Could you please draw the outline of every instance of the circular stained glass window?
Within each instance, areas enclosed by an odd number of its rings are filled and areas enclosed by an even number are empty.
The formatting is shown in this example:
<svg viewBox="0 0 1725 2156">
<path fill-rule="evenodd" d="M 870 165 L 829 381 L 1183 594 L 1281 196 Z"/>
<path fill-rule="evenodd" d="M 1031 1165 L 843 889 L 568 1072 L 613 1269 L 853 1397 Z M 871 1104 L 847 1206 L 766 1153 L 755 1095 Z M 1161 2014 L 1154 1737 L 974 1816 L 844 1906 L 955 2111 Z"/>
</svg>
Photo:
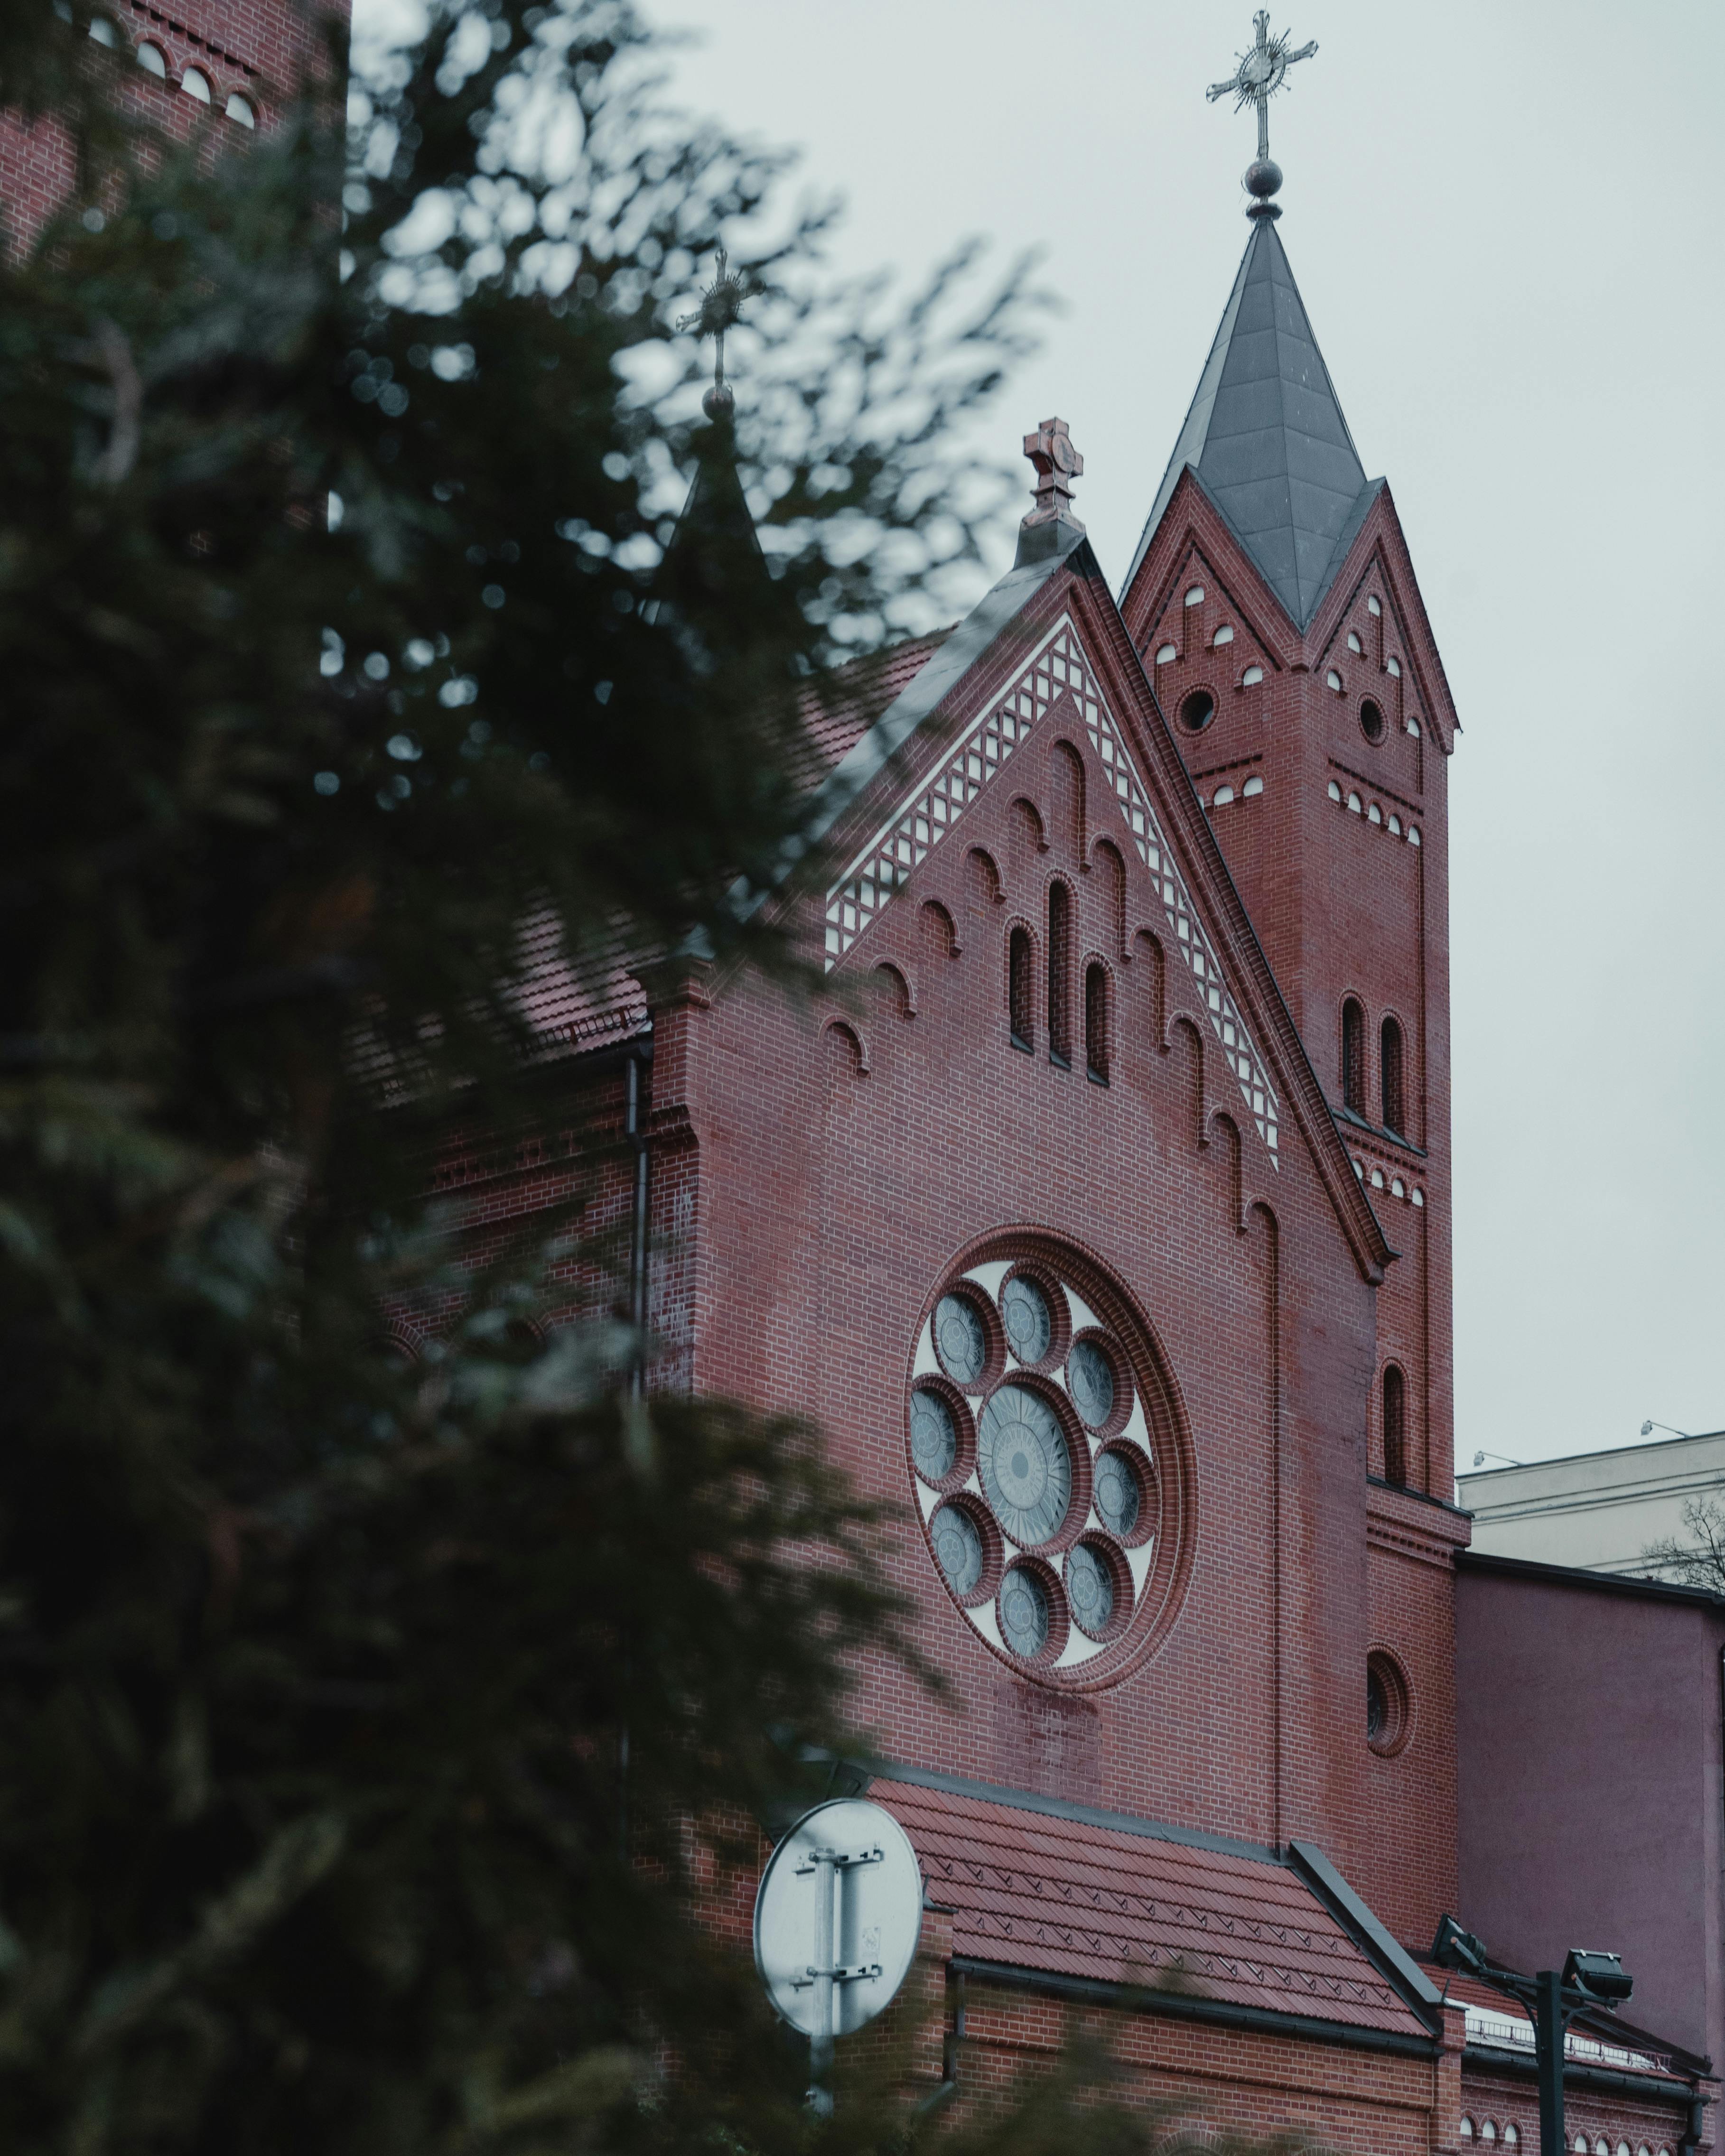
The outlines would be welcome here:
<svg viewBox="0 0 1725 2156">
<path fill-rule="evenodd" d="M 951 1473 L 957 1459 L 957 1435 L 952 1410 L 946 1401 L 932 1390 L 923 1389 L 913 1393 L 911 1409 L 911 1434 L 912 1456 L 918 1472 L 930 1483 L 938 1483 Z"/>
<path fill-rule="evenodd" d="M 952 1294 L 942 1296 L 934 1315 L 933 1337 L 937 1355 L 947 1376 L 960 1387 L 973 1386 L 981 1376 L 987 1361 L 986 1334 L 981 1313 L 968 1296 Z"/>
<path fill-rule="evenodd" d="M 1112 1414 L 1115 1399 L 1114 1372 L 1105 1353 L 1092 1341 L 1081 1341 L 1073 1348 L 1067 1365 L 1069 1391 L 1078 1414 L 1088 1428 L 1099 1429 Z"/>
<path fill-rule="evenodd" d="M 998 1598 L 1001 1634 L 1010 1650 L 1026 1660 L 1034 1659 L 1046 1645 L 1051 1625 L 1048 1595 L 1042 1582 L 1026 1568 L 1016 1565 L 1007 1571 Z"/>
<path fill-rule="evenodd" d="M 1073 1462 L 1055 1410 L 1041 1398 L 1021 1386 L 1000 1386 L 984 1407 L 978 1430 L 978 1468 L 983 1489 L 1005 1532 L 1023 1547 L 1040 1544 L 1057 1532 L 1066 1517 L 1071 1494 Z"/>
<path fill-rule="evenodd" d="M 937 1510 L 931 1525 L 931 1534 L 937 1561 L 953 1592 L 962 1597 L 973 1593 L 982 1578 L 984 1558 L 981 1534 L 977 1523 L 963 1507 L 946 1504 Z"/>
<path fill-rule="evenodd" d="M 1138 1477 L 1128 1459 L 1117 1451 L 1104 1451 L 1095 1462 L 1094 1500 L 1096 1512 L 1103 1525 L 1117 1536 L 1127 1537 L 1136 1527 L 1142 1504 L 1142 1491 Z"/>
<path fill-rule="evenodd" d="M 1048 1354 L 1053 1338 L 1052 1317 L 1046 1297 L 1033 1281 L 1019 1274 L 1007 1281 L 1000 1296 L 1001 1314 L 1008 1344 L 1019 1362 L 1028 1365 L 1038 1363 Z"/>
<path fill-rule="evenodd" d="M 1084 1631 L 1098 1637 L 1106 1630 L 1113 1611 L 1115 1596 L 1112 1573 L 1106 1561 L 1087 1544 L 1081 1544 L 1069 1553 L 1065 1564 L 1065 1584 L 1073 1617 Z"/>
<path fill-rule="evenodd" d="M 934 1570 L 978 1637 L 1039 1682 L 1086 1690 L 1114 1682 L 1158 1644 L 1177 1617 L 1189 1573 L 1189 1445 L 1179 1401 L 1130 1296 L 1087 1255 L 1052 1238 L 1011 1229 L 978 1240 L 934 1293 L 914 1348 L 908 1400 L 911 1480 Z"/>
</svg>

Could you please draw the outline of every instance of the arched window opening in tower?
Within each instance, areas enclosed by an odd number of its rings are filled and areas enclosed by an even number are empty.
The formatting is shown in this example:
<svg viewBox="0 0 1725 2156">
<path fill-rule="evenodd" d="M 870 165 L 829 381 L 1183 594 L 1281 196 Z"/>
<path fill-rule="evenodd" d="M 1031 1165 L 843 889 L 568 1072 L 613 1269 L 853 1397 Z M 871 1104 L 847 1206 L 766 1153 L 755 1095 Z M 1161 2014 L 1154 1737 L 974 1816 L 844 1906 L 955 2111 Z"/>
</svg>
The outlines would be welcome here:
<svg viewBox="0 0 1725 2156">
<path fill-rule="evenodd" d="M 1009 994 L 1010 1037 L 1013 1046 L 1026 1052 L 1033 1051 L 1032 994 L 1031 988 L 1032 946 L 1029 931 L 1021 926 L 1012 928 L 1009 943 Z"/>
<path fill-rule="evenodd" d="M 1343 1106 L 1363 1118 L 1366 1111 L 1365 1027 L 1363 1009 L 1357 1000 L 1350 997 L 1344 1001 L 1342 1014 L 1342 1069 Z"/>
<path fill-rule="evenodd" d="M 1048 920 L 1048 1019 L 1050 1060 L 1070 1068 L 1071 1052 L 1070 989 L 1070 895 L 1065 884 L 1057 881 L 1050 886 Z"/>
<path fill-rule="evenodd" d="M 180 87 L 182 93 L 205 105 L 210 104 L 212 100 L 209 81 L 200 69 L 188 66 L 182 74 Z"/>
<path fill-rule="evenodd" d="M 1086 969 L 1085 989 L 1086 1059 L 1087 1075 L 1093 1082 L 1106 1086 L 1109 1081 L 1108 983 L 1106 968 L 1095 961 Z"/>
<path fill-rule="evenodd" d="M 1399 1137 L 1406 1133 L 1403 1031 L 1396 1018 L 1387 1016 L 1383 1021 L 1380 1040 L 1381 1120 L 1385 1129 Z"/>
<path fill-rule="evenodd" d="M 1406 1388 L 1404 1375 L 1398 1366 L 1388 1364 L 1383 1376 L 1383 1431 L 1385 1481 L 1399 1487 L 1405 1486 L 1407 1480 L 1406 1412 Z"/>
</svg>

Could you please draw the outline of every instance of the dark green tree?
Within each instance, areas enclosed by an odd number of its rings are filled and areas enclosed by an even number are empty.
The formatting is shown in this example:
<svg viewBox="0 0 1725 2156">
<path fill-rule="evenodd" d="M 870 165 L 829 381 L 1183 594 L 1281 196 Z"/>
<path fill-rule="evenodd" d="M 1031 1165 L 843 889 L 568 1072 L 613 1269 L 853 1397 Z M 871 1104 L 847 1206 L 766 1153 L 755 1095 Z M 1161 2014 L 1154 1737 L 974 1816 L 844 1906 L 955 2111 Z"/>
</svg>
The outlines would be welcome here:
<svg viewBox="0 0 1725 2156">
<path fill-rule="evenodd" d="M 1012 289 L 978 301 L 963 259 L 906 309 L 823 280 L 819 216 L 738 267 L 755 291 L 737 418 L 701 414 L 701 355 L 675 333 L 726 234 L 771 221 L 778 167 L 657 103 L 651 40 L 625 5 L 437 7 L 418 46 L 362 54 L 351 108 L 314 83 L 284 85 L 264 134 L 167 140 L 143 126 L 110 52 L 39 0 L 0 0 L 0 95 L 64 127 L 80 177 L 64 215 L 0 268 L 0 2145 L 34 2156 L 716 2148 L 900 2147 L 940 2123 L 862 2087 L 821 2128 L 744 1960 L 704 1920 L 701 1892 L 798 1791 L 801 1760 L 850 1743 L 845 1674 L 862 1650 L 909 1652 L 872 1554 L 875 1524 L 801 1429 L 715 1401 L 634 1394 L 634 1341 L 600 1306 L 537 1346 L 516 1322 L 559 1302 L 547 1269 L 582 1231 L 578 1213 L 477 1259 L 458 1211 L 429 1199 L 438 1158 L 531 1128 L 551 1097 L 601 1166 L 608 1138 L 533 1027 L 524 924 L 554 924 L 563 952 L 798 973 L 770 893 L 812 864 L 804 713 L 843 660 L 940 608 L 992 495 L 949 444 L 1024 338 Z M 381 1312 L 416 1302 L 439 1315 L 438 1353 L 409 1368 L 382 1346 Z M 1066 2082 L 1050 2081 L 1009 2128 L 1024 2151 L 1067 2146 Z M 1093 2111 L 1091 2146 L 1141 2147 L 1154 2127 Z"/>
<path fill-rule="evenodd" d="M 702 418 L 696 346 L 673 334 L 726 233 L 769 210 L 776 165 L 657 106 L 646 33 L 622 5 L 437 9 L 418 46 L 367 55 L 351 109 L 312 84 L 285 85 L 270 131 L 165 139 L 139 121 L 113 54 L 34 0 L 0 7 L 0 94 L 63 125 L 80 175 L 64 215 L 0 268 L 0 2143 L 17 2151 L 539 2149 L 729 2129 L 765 2148 L 801 2133 L 798 2071 L 691 1888 L 783 1799 L 802 1751 L 845 1741 L 845 1667 L 864 1643 L 891 1645 L 896 1609 L 871 1565 L 870 1522 L 802 1431 L 713 1402 L 629 1395 L 631 1346 L 602 1314 L 532 1352 L 510 1321 L 544 1306 L 547 1237 L 474 1261 L 458 1217 L 427 1202 L 439 1147 L 501 1141 L 539 1113 L 523 923 L 553 921 L 571 960 L 621 944 L 668 963 L 793 968 L 768 906 L 809 813 L 800 704 L 972 557 L 977 480 L 944 446 L 1021 336 L 1006 298 L 957 314 L 959 268 L 907 311 L 822 284 L 816 218 L 746 265 L 757 327 L 742 418 Z M 381 1310 L 417 1297 L 443 1312 L 440 1358 L 407 1369 L 380 1347 Z M 730 514 L 695 517 L 662 559 L 695 472 Z M 737 530 L 742 486 L 762 538 Z"/>
</svg>

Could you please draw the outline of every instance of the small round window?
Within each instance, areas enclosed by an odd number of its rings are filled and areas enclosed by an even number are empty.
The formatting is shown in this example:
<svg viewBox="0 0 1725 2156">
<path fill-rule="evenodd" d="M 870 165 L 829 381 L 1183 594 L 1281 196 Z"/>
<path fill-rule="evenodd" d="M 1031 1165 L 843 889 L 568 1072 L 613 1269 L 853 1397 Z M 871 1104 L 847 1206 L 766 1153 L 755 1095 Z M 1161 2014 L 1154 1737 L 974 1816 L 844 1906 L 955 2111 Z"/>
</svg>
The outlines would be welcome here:
<svg viewBox="0 0 1725 2156">
<path fill-rule="evenodd" d="M 1370 1748 L 1381 1756 L 1392 1757 L 1404 1748 L 1411 1732 L 1411 1699 L 1406 1678 L 1396 1658 L 1380 1650 L 1368 1654 L 1366 1676 L 1366 1736 Z"/>
<path fill-rule="evenodd" d="M 914 1393 L 911 1407 L 911 1447 L 917 1472 L 932 1485 L 942 1481 L 951 1474 L 957 1458 L 957 1434 L 952 1406 L 935 1390 L 926 1386 Z"/>
<path fill-rule="evenodd" d="M 1040 1578 L 1027 1567 L 1015 1564 L 1006 1572 L 999 1594 L 999 1624 L 1004 1640 L 1014 1654 L 1028 1662 L 1039 1658 L 1048 1645 L 1051 1629 L 1051 1611 L 1049 1594 Z"/>
<path fill-rule="evenodd" d="M 1069 1358 L 1067 1369 L 1068 1388 L 1081 1419 L 1090 1430 L 1100 1429 L 1109 1421 L 1114 1411 L 1116 1392 L 1113 1370 L 1104 1351 L 1095 1341 L 1083 1340 L 1075 1345 Z"/>
<path fill-rule="evenodd" d="M 1078 1545 L 1069 1555 L 1064 1569 L 1067 1594 L 1076 1623 L 1093 1638 L 1106 1635 L 1114 1612 L 1116 1599 L 1113 1568 L 1106 1553 L 1087 1542 Z"/>
<path fill-rule="evenodd" d="M 1215 713 L 1215 699 L 1207 690 L 1199 689 L 1192 691 L 1183 701 L 1178 708 L 1179 722 L 1185 730 L 1193 733 L 1202 732 L 1210 723 Z"/>
<path fill-rule="evenodd" d="M 987 1337 L 983 1321 L 973 1298 L 963 1293 L 943 1296 L 936 1311 L 934 1323 L 934 1345 L 941 1364 L 949 1379 L 962 1388 L 970 1386 L 980 1379 L 987 1363 Z"/>
<path fill-rule="evenodd" d="M 1131 1537 L 1137 1528 L 1143 1507 L 1143 1490 L 1140 1471 L 1129 1452 L 1116 1446 L 1103 1453 L 1097 1460 L 1095 1474 L 1095 1505 L 1101 1521 L 1112 1533 L 1123 1538 Z"/>
<path fill-rule="evenodd" d="M 1374 743 L 1382 742 L 1386 731 L 1386 724 L 1381 707 L 1373 700 L 1366 699 L 1361 703 L 1359 716 L 1362 730 L 1368 740 Z"/>
<path fill-rule="evenodd" d="M 1189 1573 L 1190 1444 L 1183 1410 L 1135 1305 L 1091 1259 L 1050 1238 L 1005 1230 L 977 1246 L 932 1297 L 916 1340 L 906 1406 L 907 1462 L 935 1568 L 968 1624 L 996 1654 L 1039 1682 L 1090 1687 L 1115 1681 L 1158 1645 L 1177 1615 Z"/>
<path fill-rule="evenodd" d="M 962 1597 L 973 1594 L 981 1581 L 984 1569 L 985 1556 L 981 1530 L 968 1509 L 961 1505 L 950 1503 L 940 1507 L 932 1518 L 931 1537 L 940 1568 L 955 1594 Z"/>
<path fill-rule="evenodd" d="M 1031 1366 L 1040 1363 L 1048 1355 L 1053 1341 L 1053 1322 L 1048 1300 L 1034 1281 L 1021 1273 L 1007 1280 L 1000 1297 L 1000 1310 L 1008 1346 L 1019 1363 Z"/>
</svg>

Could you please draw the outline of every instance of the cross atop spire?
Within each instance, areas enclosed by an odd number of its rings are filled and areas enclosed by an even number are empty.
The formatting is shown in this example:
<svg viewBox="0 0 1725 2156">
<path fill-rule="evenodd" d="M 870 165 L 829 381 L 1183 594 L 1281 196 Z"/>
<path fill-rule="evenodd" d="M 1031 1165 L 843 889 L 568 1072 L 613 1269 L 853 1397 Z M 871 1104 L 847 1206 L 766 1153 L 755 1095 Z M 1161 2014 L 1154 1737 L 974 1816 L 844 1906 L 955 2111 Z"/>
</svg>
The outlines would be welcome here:
<svg viewBox="0 0 1725 2156">
<path fill-rule="evenodd" d="M 1035 469 L 1034 506 L 1021 521 L 1017 554 L 1017 565 L 1065 552 L 1084 537 L 1085 526 L 1072 513 L 1072 481 L 1084 471 L 1084 459 L 1072 444 L 1067 422 L 1053 417 L 1042 422 L 1038 430 L 1024 437 L 1024 454 Z"/>
<path fill-rule="evenodd" d="M 1255 199 L 1246 213 L 1250 218 L 1275 219 L 1281 213 L 1268 199 L 1280 189 L 1283 174 L 1270 157 L 1267 115 L 1268 100 L 1284 86 L 1288 67 L 1317 53 L 1317 42 L 1312 39 L 1296 49 L 1290 49 L 1291 32 L 1271 36 L 1269 11 L 1260 8 L 1255 16 L 1255 43 L 1238 57 L 1235 73 L 1230 79 L 1212 85 L 1205 93 L 1209 102 L 1232 95 L 1237 111 L 1255 105 L 1258 128 L 1256 158 L 1244 177 L 1244 185 Z"/>
<path fill-rule="evenodd" d="M 761 290 L 748 275 L 733 276 L 728 273 L 726 249 L 717 249 L 715 281 L 702 295 L 700 308 L 678 320 L 675 326 L 679 334 L 693 331 L 698 339 L 711 336 L 715 339 L 714 385 L 703 395 L 703 408 L 711 420 L 732 412 L 735 398 L 724 375 L 724 340 L 726 332 L 740 318 L 743 304 Z"/>
<path fill-rule="evenodd" d="M 1026 525 L 1052 521 L 1063 516 L 1070 522 L 1077 523 L 1071 514 L 1072 480 L 1083 474 L 1085 460 L 1072 444 L 1067 422 L 1054 417 L 1042 423 L 1038 431 L 1024 438 L 1024 455 L 1031 461 L 1038 476 L 1034 490 L 1035 506 L 1023 520 Z"/>
</svg>

